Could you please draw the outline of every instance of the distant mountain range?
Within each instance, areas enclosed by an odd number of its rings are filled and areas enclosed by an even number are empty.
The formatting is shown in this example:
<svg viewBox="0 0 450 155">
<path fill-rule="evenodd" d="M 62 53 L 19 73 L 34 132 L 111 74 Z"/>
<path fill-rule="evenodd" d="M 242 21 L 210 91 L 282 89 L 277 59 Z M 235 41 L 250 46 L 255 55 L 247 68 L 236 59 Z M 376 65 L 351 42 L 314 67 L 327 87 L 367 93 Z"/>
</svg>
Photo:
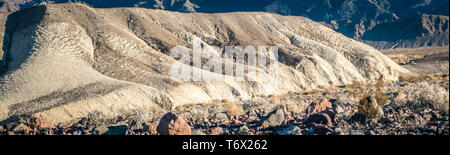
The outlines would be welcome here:
<svg viewBox="0 0 450 155">
<path fill-rule="evenodd" d="M 439 46 L 448 45 L 449 41 L 449 26 L 448 22 L 449 18 L 449 0 L 244 0 L 138 0 L 77 0 L 80 2 L 99 8 L 122 7 L 138 7 L 168 10 L 182 12 L 201 12 L 210 13 L 242 11 L 251 12 L 255 11 L 262 12 L 271 12 L 283 15 L 304 16 L 316 21 L 321 22 L 331 28 L 349 37 L 360 40 L 380 49 L 404 47 Z M 0 12 L 10 12 L 38 5 L 53 3 L 61 3 L 71 1 L 69 0 L 0 0 Z"/>
</svg>

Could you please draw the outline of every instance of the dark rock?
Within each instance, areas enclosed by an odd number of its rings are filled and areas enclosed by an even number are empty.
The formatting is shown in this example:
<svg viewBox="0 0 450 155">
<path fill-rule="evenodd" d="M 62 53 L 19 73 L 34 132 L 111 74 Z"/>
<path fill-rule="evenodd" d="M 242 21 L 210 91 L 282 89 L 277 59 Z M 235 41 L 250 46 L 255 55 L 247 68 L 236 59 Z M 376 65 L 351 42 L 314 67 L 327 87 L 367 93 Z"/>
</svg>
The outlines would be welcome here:
<svg viewBox="0 0 450 155">
<path fill-rule="evenodd" d="M 177 115 L 173 112 L 169 112 L 162 117 L 157 127 L 157 132 L 162 135 L 191 135 L 191 127 L 187 124 L 185 120 Z"/>
<path fill-rule="evenodd" d="M 304 122 L 307 126 L 310 126 L 314 124 L 322 124 L 330 126 L 332 126 L 332 121 L 330 117 L 325 113 L 317 113 L 319 114 L 314 114 L 308 117 Z"/>
<path fill-rule="evenodd" d="M 328 133 L 334 131 L 326 125 L 322 124 L 313 124 L 313 127 L 312 127 L 314 134 L 322 135 L 326 135 Z"/>
<path fill-rule="evenodd" d="M 366 115 L 360 113 L 356 113 L 350 118 L 350 122 L 355 123 L 366 124 L 367 119 Z"/>
</svg>

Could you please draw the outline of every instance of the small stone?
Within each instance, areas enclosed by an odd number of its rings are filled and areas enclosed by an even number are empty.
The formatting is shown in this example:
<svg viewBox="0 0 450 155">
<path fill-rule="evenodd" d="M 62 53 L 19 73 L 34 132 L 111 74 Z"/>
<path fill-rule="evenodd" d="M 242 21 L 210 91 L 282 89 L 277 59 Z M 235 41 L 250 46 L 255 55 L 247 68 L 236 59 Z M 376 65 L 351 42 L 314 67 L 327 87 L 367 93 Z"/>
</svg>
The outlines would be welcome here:
<svg viewBox="0 0 450 155">
<path fill-rule="evenodd" d="M 308 117 L 304 122 L 304 124 L 308 125 L 312 125 L 313 123 L 316 124 L 323 124 L 325 125 L 332 126 L 332 121 L 331 119 L 327 114 L 323 113 L 317 113 L 319 114 L 314 114 Z"/>
<path fill-rule="evenodd" d="M 350 135 L 364 135 L 363 132 L 357 131 L 350 131 Z"/>
<path fill-rule="evenodd" d="M 192 133 L 189 134 L 196 135 L 207 135 L 200 129 L 196 129 L 192 130 Z"/>
<path fill-rule="evenodd" d="M 301 131 L 303 131 L 297 126 L 292 125 L 290 126 L 289 127 L 282 130 L 277 133 L 280 135 L 301 135 Z"/>
<path fill-rule="evenodd" d="M 318 100 L 314 100 L 307 108 L 307 113 L 309 114 L 313 114 L 318 113 L 322 111 L 327 109 L 328 108 L 332 108 L 332 103 L 327 99 L 320 99 Z"/>
<path fill-rule="evenodd" d="M 367 135 L 376 135 L 375 131 L 371 130 L 368 130 L 366 134 Z"/>
<path fill-rule="evenodd" d="M 235 125 L 239 125 L 244 124 L 244 123 L 236 119 L 232 121 L 232 124 Z"/>
<path fill-rule="evenodd" d="M 243 135 L 247 134 L 249 130 L 247 126 L 245 125 L 241 127 L 240 126 L 238 133 L 239 135 Z"/>
<path fill-rule="evenodd" d="M 220 135 L 224 133 L 224 132 L 223 128 L 219 127 L 215 127 L 211 129 L 210 132 L 211 135 Z"/>
<path fill-rule="evenodd" d="M 335 110 L 334 110 L 330 108 L 326 109 L 325 111 L 321 111 L 326 114 L 330 117 L 330 118 L 332 122 L 335 122 L 336 114 Z"/>
<path fill-rule="evenodd" d="M 266 128 L 271 127 L 275 127 L 280 125 L 284 122 L 285 118 L 285 117 L 283 109 L 279 109 L 274 112 L 270 113 L 267 119 L 263 121 L 262 126 L 262 127 Z"/>
<path fill-rule="evenodd" d="M 157 132 L 161 135 L 191 135 L 191 129 L 184 119 L 178 116 L 173 112 L 169 112 L 162 117 L 157 127 Z"/>
<path fill-rule="evenodd" d="M 105 125 L 101 125 L 97 127 L 95 127 L 94 132 L 96 132 L 96 134 L 101 135 L 103 135 L 107 133 L 108 131 L 108 127 Z"/>
<path fill-rule="evenodd" d="M 226 114 L 224 113 L 216 113 L 215 116 L 216 119 L 219 120 L 224 120 L 228 119 Z"/>
</svg>

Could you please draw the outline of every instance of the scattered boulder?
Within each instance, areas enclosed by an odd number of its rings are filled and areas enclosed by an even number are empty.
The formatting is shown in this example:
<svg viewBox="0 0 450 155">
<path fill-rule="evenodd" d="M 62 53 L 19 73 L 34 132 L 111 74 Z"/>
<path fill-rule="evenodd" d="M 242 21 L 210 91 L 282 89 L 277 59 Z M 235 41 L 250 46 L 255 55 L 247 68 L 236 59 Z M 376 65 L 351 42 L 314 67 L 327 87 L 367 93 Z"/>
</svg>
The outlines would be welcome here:
<svg viewBox="0 0 450 155">
<path fill-rule="evenodd" d="M 201 130 L 203 129 L 193 129 L 191 133 L 193 135 L 206 135 L 204 131 Z"/>
<path fill-rule="evenodd" d="M 34 129 L 47 129 L 45 128 L 49 129 L 54 128 L 53 124 L 52 123 L 48 121 L 38 117 L 35 117 L 30 119 L 30 127 Z"/>
<path fill-rule="evenodd" d="M 228 119 L 227 116 L 227 114 L 223 113 L 216 113 L 215 116 L 216 119 L 219 120 L 224 120 Z"/>
<path fill-rule="evenodd" d="M 333 123 L 337 121 L 335 121 L 336 119 L 336 111 L 333 109 L 329 108 L 324 111 L 321 112 L 324 113 L 328 115 Z"/>
<path fill-rule="evenodd" d="M 211 129 L 210 132 L 211 135 L 222 135 L 224 132 L 223 128 L 219 127 L 215 127 Z"/>
<path fill-rule="evenodd" d="M 332 103 L 327 99 L 321 99 L 317 100 L 314 100 L 307 108 L 307 113 L 309 114 L 313 114 L 318 113 L 327 109 L 328 108 L 332 108 Z"/>
<path fill-rule="evenodd" d="M 108 127 L 105 125 L 101 125 L 96 127 L 93 129 L 93 132 L 98 135 L 103 135 L 107 133 L 108 131 Z"/>
<path fill-rule="evenodd" d="M 241 126 L 238 130 L 237 134 L 240 135 L 248 135 L 249 129 L 246 125 L 242 125 L 244 126 Z"/>
<path fill-rule="evenodd" d="M 314 134 L 322 135 L 326 135 L 328 133 L 333 131 L 329 126 L 322 124 L 313 124 L 313 128 L 312 126 Z"/>
<path fill-rule="evenodd" d="M 177 115 L 173 112 L 169 112 L 162 117 L 157 127 L 157 132 L 161 135 L 191 135 L 191 127 L 187 124 L 185 120 Z"/>
<path fill-rule="evenodd" d="M 28 134 L 30 132 L 30 128 L 24 124 L 20 124 L 15 126 L 12 128 L 13 133 L 14 132 L 17 133 Z"/>
<path fill-rule="evenodd" d="M 262 126 L 263 128 L 274 127 L 281 125 L 284 121 L 285 119 L 285 115 L 283 109 L 280 108 L 273 112 L 268 115 L 267 119 L 264 120 L 262 124 Z"/>
<path fill-rule="evenodd" d="M 330 117 L 331 116 L 327 116 L 329 115 L 325 113 L 319 113 L 317 114 L 313 114 L 307 118 L 304 122 L 304 124 L 308 126 L 312 126 L 314 124 L 322 124 L 330 126 L 332 126 L 332 121 Z"/>
<path fill-rule="evenodd" d="M 292 125 L 287 128 L 283 129 L 278 132 L 279 135 L 302 135 L 302 129 L 301 131 L 300 127 L 293 125 Z"/>
</svg>

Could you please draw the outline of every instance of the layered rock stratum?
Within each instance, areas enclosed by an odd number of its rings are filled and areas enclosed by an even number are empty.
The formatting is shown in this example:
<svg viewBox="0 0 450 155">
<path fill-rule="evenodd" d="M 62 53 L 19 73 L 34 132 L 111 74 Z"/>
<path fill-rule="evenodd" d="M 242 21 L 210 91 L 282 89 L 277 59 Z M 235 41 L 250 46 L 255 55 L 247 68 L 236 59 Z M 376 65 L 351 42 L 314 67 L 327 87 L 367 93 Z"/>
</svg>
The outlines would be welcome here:
<svg viewBox="0 0 450 155">
<path fill-rule="evenodd" d="M 92 114 L 100 114 L 105 117 L 110 118 L 124 114 L 161 108 L 168 109 L 191 103 L 205 103 L 212 100 L 226 99 L 231 100 L 245 100 L 259 95 L 284 94 L 290 91 L 299 91 L 325 88 L 330 86 L 343 85 L 359 82 L 363 83 L 378 79 L 382 74 L 385 81 L 397 80 L 400 75 L 409 74 L 409 71 L 401 67 L 373 47 L 346 37 L 321 24 L 302 17 L 284 16 L 270 13 L 252 12 L 221 13 L 215 14 L 193 13 L 184 13 L 136 8 L 119 8 L 95 9 L 79 4 L 52 4 L 35 7 L 10 14 L 0 14 L 0 21 L 3 35 L 1 55 L 0 100 L 0 121 L 24 115 L 35 115 L 54 123 L 69 123 Z M 210 55 L 216 55 L 223 51 L 223 47 L 237 45 L 246 46 L 251 45 L 256 46 L 260 45 L 277 46 L 279 50 L 278 69 L 275 78 L 262 69 L 264 75 L 254 81 L 239 81 L 227 76 L 223 81 L 210 82 L 206 81 L 178 81 L 171 78 L 169 73 L 171 65 L 177 61 L 170 56 L 170 50 L 179 45 L 191 47 L 192 40 L 200 40 L 204 48 L 212 45 L 222 47 L 222 51 L 208 51 Z M 208 75 L 216 74 L 196 67 L 192 70 L 199 70 Z M 222 58 L 225 63 L 234 63 L 234 60 Z M 234 65 L 247 65 L 238 62 Z M 269 81 L 277 81 L 273 85 Z"/>
</svg>

